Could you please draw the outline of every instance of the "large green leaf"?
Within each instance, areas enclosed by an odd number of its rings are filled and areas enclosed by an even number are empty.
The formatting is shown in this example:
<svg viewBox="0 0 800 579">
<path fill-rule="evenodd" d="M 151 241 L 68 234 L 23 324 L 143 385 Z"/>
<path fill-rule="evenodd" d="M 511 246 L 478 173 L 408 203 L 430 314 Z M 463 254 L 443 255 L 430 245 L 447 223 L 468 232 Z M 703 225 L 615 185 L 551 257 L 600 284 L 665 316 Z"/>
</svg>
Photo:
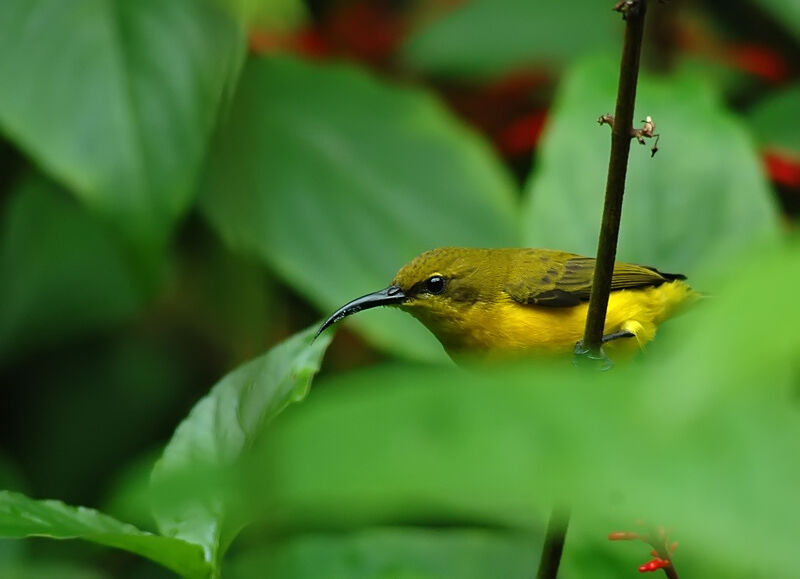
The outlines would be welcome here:
<svg viewBox="0 0 800 579">
<path fill-rule="evenodd" d="M 404 49 L 404 58 L 413 66 L 431 72 L 456 75 L 479 75 L 498 74 L 517 66 L 529 64 L 546 65 L 562 65 L 566 61 L 587 52 L 614 48 L 623 33 L 621 19 L 611 11 L 611 4 L 594 0 L 574 0 L 570 2 L 533 2 L 529 0 L 474 0 L 459 5 L 431 23 L 420 28 L 409 40 Z"/>
<path fill-rule="evenodd" d="M 378 528 L 339 534 L 314 533 L 290 538 L 268 548 L 261 547 L 246 553 L 231 562 L 231 577 L 238 579 L 269 577 L 276 579 L 324 579 L 345 578 L 352 579 L 405 578 L 427 579 L 456 577 L 460 579 L 484 579 L 524 577 L 534 576 L 541 547 L 541 535 L 511 531 L 472 529 Z"/>
<path fill-rule="evenodd" d="M 762 250 L 742 262 L 735 277 L 715 288 L 715 296 L 678 320 L 666 343 L 639 363 L 604 373 L 581 373 L 565 361 L 562 365 L 496 366 L 485 372 L 465 372 L 447 368 L 387 367 L 330 379 L 311 400 L 276 421 L 253 472 L 258 483 L 252 501 L 261 501 L 275 530 L 350 526 L 401 521 L 424 521 L 538 527 L 554 499 L 568 500 L 597 539 L 614 530 L 633 530 L 637 518 L 668 526 L 688 559 L 704 570 L 692 576 L 721 576 L 715 569 L 735 567 L 755 574 L 780 576 L 793 566 L 794 531 L 800 512 L 796 491 L 800 482 L 797 442 L 800 438 L 797 404 L 800 311 L 796 306 L 796 288 L 800 281 L 800 247 L 796 244 L 778 251 Z M 770 280 L 769 299 L 762 299 L 765 280 Z"/>
<path fill-rule="evenodd" d="M 239 367 L 216 384 L 208 395 L 197 403 L 188 416 L 178 427 L 153 472 L 153 481 L 158 503 L 154 513 L 161 533 L 204 546 L 206 560 L 217 570 L 225 550 L 243 523 L 234 512 L 234 498 L 213 486 L 226 483 L 224 476 L 261 433 L 264 427 L 289 404 L 303 399 L 308 391 L 312 377 L 318 371 L 321 359 L 331 338 L 325 335 L 313 342 L 314 327 L 290 337 L 263 355 Z M 210 476 L 211 484 L 195 480 L 200 476 Z M 183 497 L 176 496 L 176 490 L 190 492 Z M 165 497 L 175 503 L 166 505 Z"/>
<path fill-rule="evenodd" d="M 636 121 L 652 115 L 662 136 L 656 157 L 650 158 L 649 149 L 633 143 L 629 164 L 618 256 L 624 260 L 659 266 L 665 270 L 697 275 L 702 266 L 718 260 L 730 260 L 741 247 L 777 232 L 777 212 L 757 155 L 745 130 L 725 108 L 701 79 L 688 75 L 657 77 L 642 74 L 637 95 Z M 565 78 L 539 150 L 536 168 L 527 186 L 523 236 L 528 245 L 561 248 L 589 255 L 595 255 L 604 195 L 610 145 L 609 129 L 594 122 L 598 115 L 614 110 L 618 67 L 612 60 L 592 58 L 579 64 Z"/>
<path fill-rule="evenodd" d="M 58 501 L 48 500 L 35 500 L 18 493 L 0 491 L 0 537 L 17 538 L 36 536 L 57 539 L 82 539 L 99 544 L 123 549 L 148 558 L 186 577 L 203 578 L 209 575 L 209 565 L 204 561 L 202 547 L 176 539 L 150 534 L 91 509 L 66 505 Z"/>
<path fill-rule="evenodd" d="M 800 82 L 782 90 L 771 93 L 747 113 L 747 120 L 758 140 L 763 145 L 784 149 L 789 152 L 800 154 L 800 132 L 796 130 L 796 119 L 800 118 Z"/>
<path fill-rule="evenodd" d="M 62 341 L 127 319 L 136 312 L 144 297 L 140 281 L 134 273 L 118 239 L 62 190 L 38 175 L 33 175 L 21 183 L 8 197 L 0 229 L 0 325 L 0 360 L 29 349 Z"/>
<path fill-rule="evenodd" d="M 502 246 L 518 244 L 512 183 L 484 144 L 422 92 L 386 85 L 351 67 L 311 65 L 289 58 L 250 61 L 244 71 L 232 112 L 215 143 L 201 197 L 204 214 L 233 247 L 258 254 L 303 295 L 326 313 L 359 295 L 387 286 L 396 270 L 421 251 L 443 245 Z M 399 353 L 427 359 L 443 351 L 418 323 L 399 312 L 369 312 L 352 322 L 377 344 Z"/>
<path fill-rule="evenodd" d="M 112 219 L 137 241 L 158 242 L 166 236 L 172 223 L 189 204 L 197 174 L 220 103 L 240 63 L 244 39 L 238 28 L 217 5 L 206 0 L 74 0 L 6 0 L 0 3 L 0 106 L 0 129 L 47 171 L 70 188 L 91 207 Z"/>
</svg>

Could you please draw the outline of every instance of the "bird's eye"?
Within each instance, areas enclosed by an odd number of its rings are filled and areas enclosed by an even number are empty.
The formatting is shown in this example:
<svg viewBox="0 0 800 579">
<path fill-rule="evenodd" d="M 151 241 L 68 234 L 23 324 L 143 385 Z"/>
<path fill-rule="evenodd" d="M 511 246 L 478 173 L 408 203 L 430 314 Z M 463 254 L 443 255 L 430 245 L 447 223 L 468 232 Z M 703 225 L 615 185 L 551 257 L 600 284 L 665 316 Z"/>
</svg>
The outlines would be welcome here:
<svg viewBox="0 0 800 579">
<path fill-rule="evenodd" d="M 426 283 L 426 288 L 428 292 L 435 295 L 440 294 L 444 291 L 446 284 L 445 278 L 441 276 L 436 275 L 429 278 Z"/>
</svg>

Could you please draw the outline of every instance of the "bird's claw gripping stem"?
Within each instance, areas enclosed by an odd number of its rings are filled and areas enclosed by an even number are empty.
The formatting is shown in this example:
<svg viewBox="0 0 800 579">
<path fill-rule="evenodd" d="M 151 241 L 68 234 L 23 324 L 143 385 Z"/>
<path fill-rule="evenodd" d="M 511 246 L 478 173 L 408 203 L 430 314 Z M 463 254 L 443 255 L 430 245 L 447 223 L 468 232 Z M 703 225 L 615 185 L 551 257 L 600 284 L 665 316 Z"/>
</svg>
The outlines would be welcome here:
<svg viewBox="0 0 800 579">
<path fill-rule="evenodd" d="M 601 371 L 609 371 L 614 365 L 610 358 L 605 353 L 601 347 L 597 352 L 584 346 L 583 339 L 576 343 L 573 354 L 573 365 L 577 367 L 595 369 Z"/>
<path fill-rule="evenodd" d="M 573 365 L 580 367 L 590 367 L 605 371 L 609 370 L 613 367 L 613 363 L 601 347 L 598 351 L 594 351 L 584 345 L 583 340 L 579 340 L 575 346 L 573 356 Z M 623 330 L 603 336 L 602 343 L 604 344 L 617 339 L 635 337 L 635 334 L 627 330 Z"/>
</svg>

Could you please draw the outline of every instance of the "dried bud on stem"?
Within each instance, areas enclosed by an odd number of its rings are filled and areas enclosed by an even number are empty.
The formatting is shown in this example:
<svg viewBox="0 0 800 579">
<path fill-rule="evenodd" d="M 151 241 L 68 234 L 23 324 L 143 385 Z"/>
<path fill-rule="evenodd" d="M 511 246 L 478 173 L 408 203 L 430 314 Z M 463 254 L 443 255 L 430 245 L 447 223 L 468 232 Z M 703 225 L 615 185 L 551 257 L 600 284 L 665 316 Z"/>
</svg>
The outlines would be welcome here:
<svg viewBox="0 0 800 579">
<path fill-rule="evenodd" d="M 638 129 L 630 128 L 631 137 L 636 139 L 640 144 L 645 145 L 645 139 L 654 138 L 656 139 L 651 150 L 651 157 L 653 157 L 658 150 L 658 142 L 661 136 L 655 132 L 656 125 L 651 116 L 647 116 L 642 122 L 643 124 L 642 128 Z M 610 114 L 603 114 L 596 120 L 600 126 L 607 124 L 613 128 L 614 122 L 614 116 Z"/>
</svg>

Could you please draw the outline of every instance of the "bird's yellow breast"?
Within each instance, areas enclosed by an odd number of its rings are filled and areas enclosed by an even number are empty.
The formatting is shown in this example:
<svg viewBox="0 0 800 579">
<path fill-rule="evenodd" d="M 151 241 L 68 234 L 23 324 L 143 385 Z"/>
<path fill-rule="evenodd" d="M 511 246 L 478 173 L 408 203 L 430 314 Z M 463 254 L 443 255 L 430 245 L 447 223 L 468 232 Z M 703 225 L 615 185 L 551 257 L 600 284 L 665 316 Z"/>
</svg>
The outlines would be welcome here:
<svg viewBox="0 0 800 579">
<path fill-rule="evenodd" d="M 462 351 L 525 351 L 540 354 L 558 354 L 572 352 L 575 345 L 583 336 L 588 306 L 588 302 L 570 307 L 545 307 L 520 304 L 502 292 L 495 299 L 467 304 L 443 304 L 441 308 L 419 307 L 406 308 L 434 333 L 449 353 L 456 354 Z M 625 331 L 633 333 L 635 337 L 608 342 L 606 349 L 610 351 L 630 350 L 642 346 L 655 336 L 657 326 L 681 304 L 695 294 L 683 281 L 673 281 L 657 286 L 614 291 L 610 294 L 604 334 Z"/>
</svg>

